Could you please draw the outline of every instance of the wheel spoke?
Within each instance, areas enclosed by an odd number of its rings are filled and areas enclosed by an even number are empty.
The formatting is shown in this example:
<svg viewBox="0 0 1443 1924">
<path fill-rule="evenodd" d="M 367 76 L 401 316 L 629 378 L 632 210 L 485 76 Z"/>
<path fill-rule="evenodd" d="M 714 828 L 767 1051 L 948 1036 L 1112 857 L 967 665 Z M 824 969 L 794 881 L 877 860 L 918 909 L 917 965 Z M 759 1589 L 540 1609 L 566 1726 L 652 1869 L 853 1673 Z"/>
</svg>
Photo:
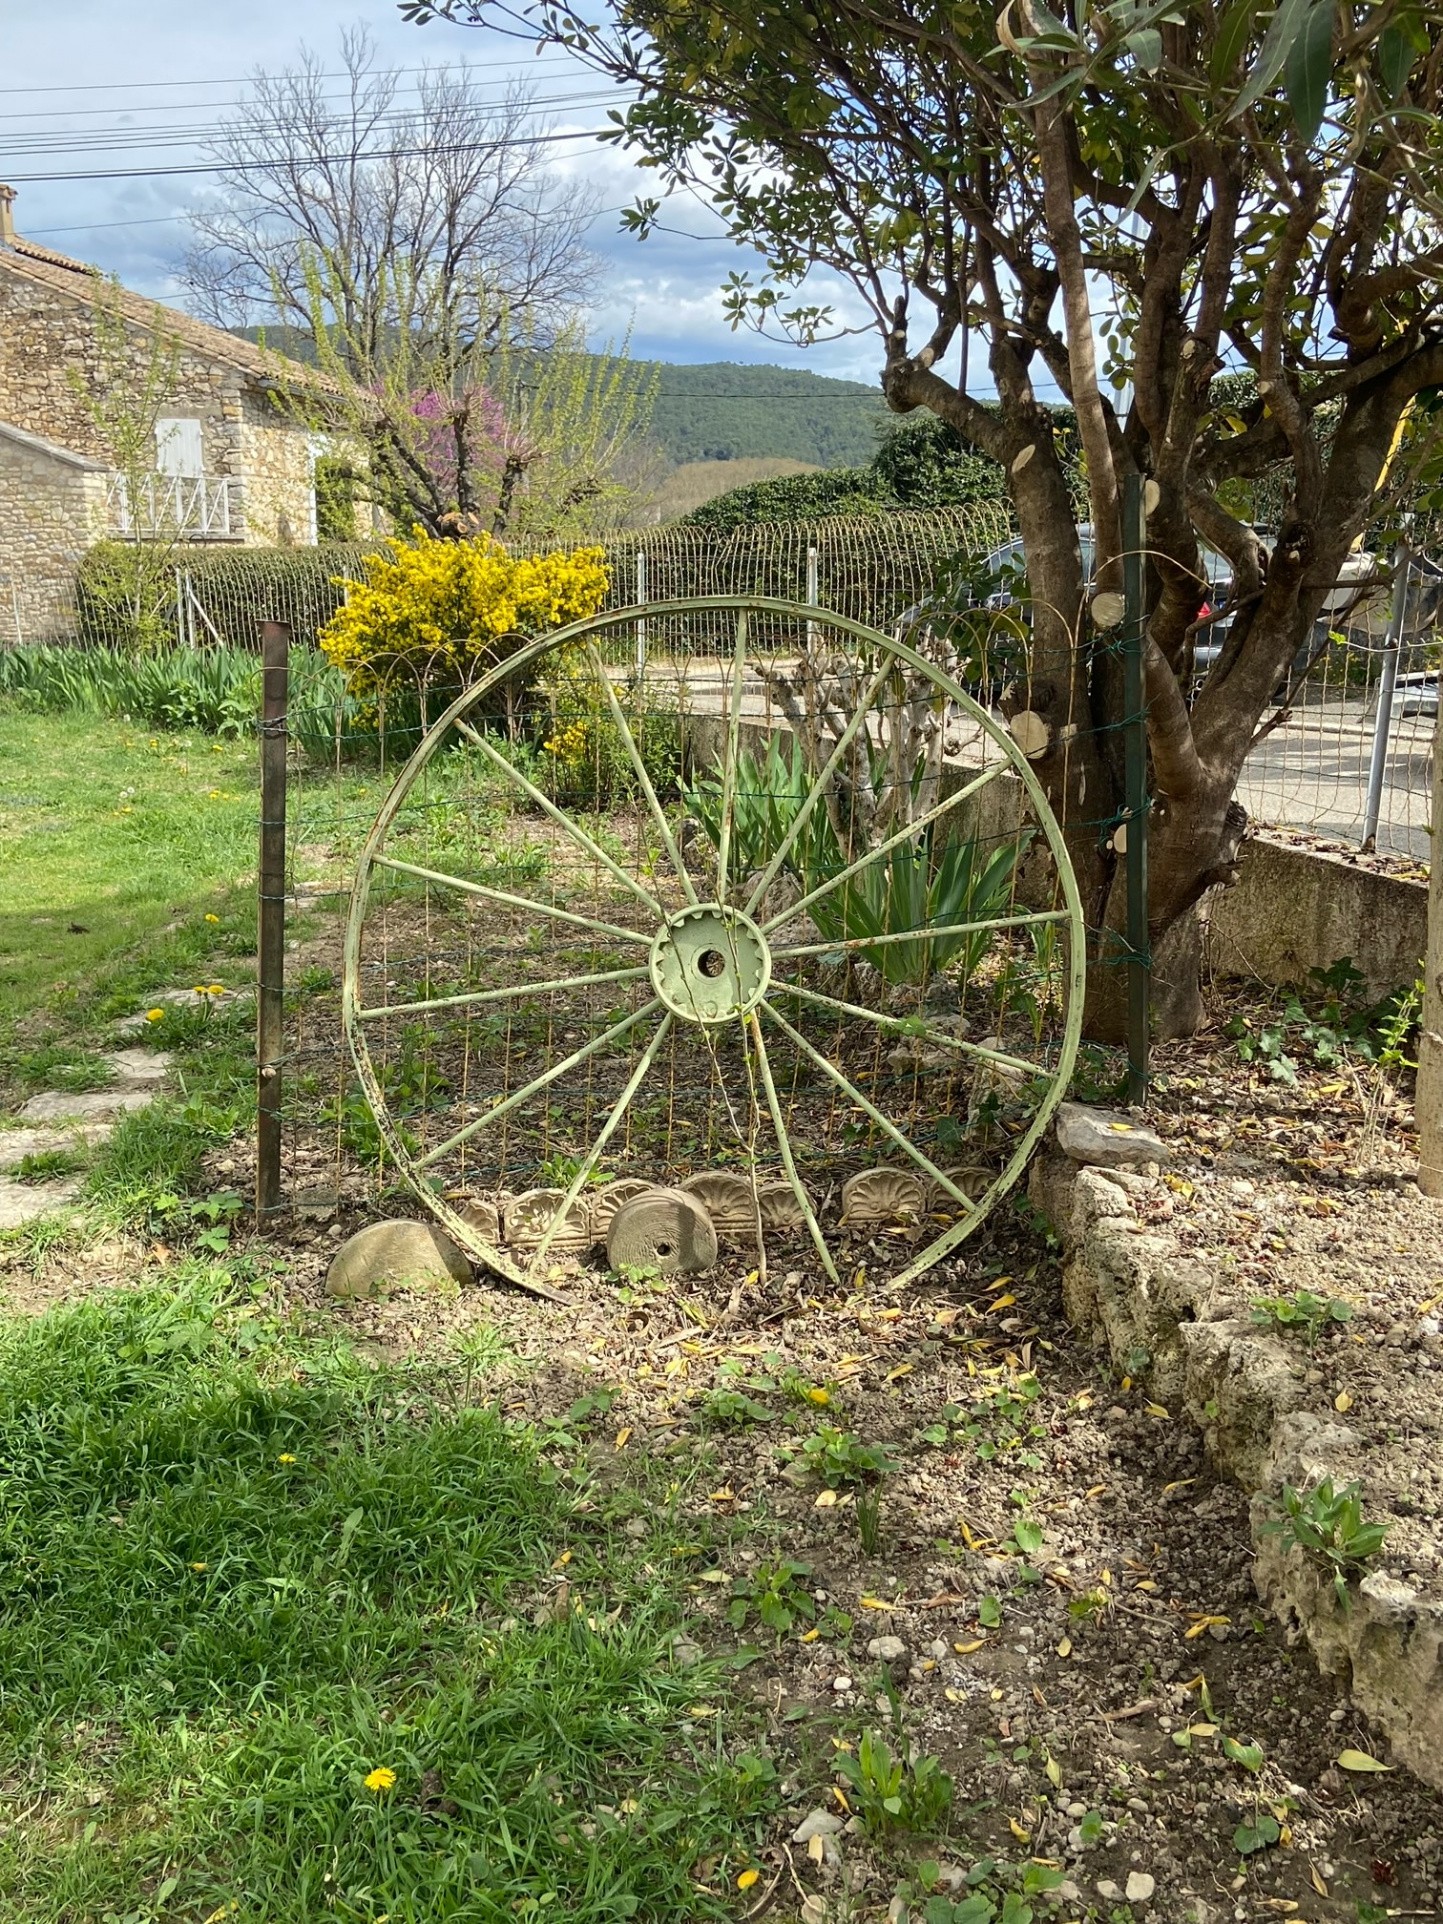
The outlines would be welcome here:
<svg viewBox="0 0 1443 1924">
<path fill-rule="evenodd" d="M 777 849 L 763 871 L 744 908 L 744 913 L 753 917 L 824 793 L 835 771 L 870 715 L 873 701 L 893 666 L 893 658 L 887 655 L 868 685 L 827 759 L 800 806 Z"/>
<path fill-rule="evenodd" d="M 593 642 L 588 644 L 587 653 L 593 671 L 600 679 L 611 716 L 621 738 L 688 903 L 695 904 L 698 898 L 674 837 L 617 698 L 614 687 L 597 648 Z"/>
<path fill-rule="evenodd" d="M 728 715 L 717 862 L 717 901 L 726 902 L 728 869 L 731 848 L 732 822 L 736 798 L 736 776 L 740 742 L 740 727 L 747 633 L 747 620 L 744 610 L 738 617 L 732 679 L 730 710 Z"/>
<path fill-rule="evenodd" d="M 892 1031 L 900 1038 L 917 1032 L 906 1026 L 907 1020 L 773 978 L 769 993 L 782 994 L 842 1015 L 863 1020 Z M 921 1038 L 936 1046 L 953 1049 L 962 1054 L 995 1063 L 1007 1069 L 1034 1076 L 1042 1072 L 1039 1065 L 944 1032 L 927 1029 Z"/>
<path fill-rule="evenodd" d="M 512 999 L 543 995 L 555 991 L 638 980 L 646 977 L 649 972 L 645 965 L 533 983 L 529 982 L 488 990 L 398 1004 L 355 1009 L 356 1020 L 366 1021 L 389 1016 L 405 1016 L 459 1007 L 489 1004 Z"/>
<path fill-rule="evenodd" d="M 770 952 L 774 960 L 830 954 L 842 951 L 863 949 L 906 941 L 920 941 L 934 937 L 975 933 L 1061 922 L 1069 919 L 1067 910 L 1057 910 L 953 924 L 921 924 L 915 929 L 870 936 L 863 936 L 784 947 L 773 947 Z"/>
<path fill-rule="evenodd" d="M 645 933 L 561 908 L 537 899 L 521 896 L 393 858 L 379 855 L 373 858 L 374 866 L 408 874 L 429 882 L 488 900 L 542 914 L 607 937 L 641 944 L 649 947 L 653 938 Z"/>
<path fill-rule="evenodd" d="M 651 1067 L 674 1022 L 673 1013 L 667 1012 L 612 1109 L 586 1158 L 565 1193 L 531 1258 L 528 1269 L 534 1275 L 564 1220 L 599 1161 L 607 1143 L 624 1117 L 634 1096 Z"/>
<path fill-rule="evenodd" d="M 960 1188 L 898 1129 L 883 1112 L 870 1102 L 830 1060 L 819 1051 L 768 1002 L 764 1001 L 760 1006 L 817 1067 L 879 1126 L 894 1143 L 970 1214 L 975 1212 L 975 1206 Z"/>
<path fill-rule="evenodd" d="M 752 1037 L 781 1158 L 787 1177 L 802 1210 L 807 1227 L 826 1273 L 834 1284 L 840 1281 L 834 1262 L 814 1213 L 809 1195 L 799 1178 L 774 1081 L 769 1058 L 755 1010 L 747 1017 L 747 1026 Z"/>
<path fill-rule="evenodd" d="M 659 998 L 653 997 L 640 1009 L 622 1020 L 565 1059 L 542 1073 L 525 1086 L 500 1102 L 424 1155 L 414 1159 L 413 1167 L 420 1169 L 428 1167 L 465 1141 L 469 1140 L 495 1120 L 510 1112 L 649 1017 L 662 1006 Z"/>
<path fill-rule="evenodd" d="M 628 889 L 662 922 L 666 919 L 664 910 L 656 898 L 619 864 L 583 829 L 516 768 L 478 731 L 462 720 L 457 727 L 486 757 L 491 765 L 499 769 L 516 785 L 586 853 L 601 864 Z"/>
<path fill-rule="evenodd" d="M 943 801 L 836 873 L 795 903 L 770 918 L 760 926 L 764 934 L 807 910 L 811 905 L 844 884 L 873 862 L 914 839 L 928 827 L 1002 774 L 1008 764 L 1000 762 L 983 772 Z"/>
</svg>

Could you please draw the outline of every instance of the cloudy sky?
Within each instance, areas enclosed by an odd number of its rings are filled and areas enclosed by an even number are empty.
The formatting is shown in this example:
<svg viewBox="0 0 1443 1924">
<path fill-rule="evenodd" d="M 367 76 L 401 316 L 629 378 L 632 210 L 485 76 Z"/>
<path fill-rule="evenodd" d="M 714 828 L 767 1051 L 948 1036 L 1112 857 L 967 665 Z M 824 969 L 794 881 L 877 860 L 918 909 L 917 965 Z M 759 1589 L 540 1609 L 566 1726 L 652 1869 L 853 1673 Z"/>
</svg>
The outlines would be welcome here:
<svg viewBox="0 0 1443 1924">
<path fill-rule="evenodd" d="M 605 124 L 605 84 L 563 54 L 536 58 L 500 36 L 435 23 L 423 29 L 405 26 L 389 0 L 247 0 L 243 7 L 218 0 L 6 0 L 0 87 L 0 177 L 17 187 L 16 221 L 20 232 L 120 275 L 133 288 L 159 298 L 181 299 L 177 273 L 188 235 L 185 214 L 210 192 L 204 173 L 184 173 L 206 159 L 198 142 L 239 96 L 256 67 L 276 69 L 295 59 L 301 35 L 332 69 L 340 30 L 359 21 L 370 29 L 385 60 L 399 69 L 467 60 L 491 87 L 519 73 L 549 105 L 536 114 L 549 133 L 580 134 Z M 803 353 L 727 328 L 717 290 L 730 271 L 755 259 L 723 238 L 705 207 L 684 198 L 670 203 L 667 232 L 641 243 L 619 231 L 618 209 L 655 183 L 611 149 L 569 137 L 551 144 L 556 169 L 600 192 L 604 208 L 589 239 L 606 264 L 603 289 L 592 324 L 596 344 L 632 331 L 632 353 L 677 361 L 769 361 L 874 381 L 880 350 L 866 335 Z"/>
</svg>

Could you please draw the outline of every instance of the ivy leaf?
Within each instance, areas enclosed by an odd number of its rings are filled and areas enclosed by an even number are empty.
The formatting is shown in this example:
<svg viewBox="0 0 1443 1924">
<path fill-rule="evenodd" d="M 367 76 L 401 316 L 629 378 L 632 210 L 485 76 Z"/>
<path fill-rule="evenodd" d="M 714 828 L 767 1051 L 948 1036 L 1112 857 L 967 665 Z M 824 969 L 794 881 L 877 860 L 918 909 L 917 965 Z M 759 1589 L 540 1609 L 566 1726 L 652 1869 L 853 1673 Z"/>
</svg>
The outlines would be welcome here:
<svg viewBox="0 0 1443 1924">
<path fill-rule="evenodd" d="M 1335 9 L 1333 0 L 1317 0 L 1288 54 L 1285 73 L 1285 89 L 1295 122 L 1305 142 L 1312 143 L 1322 123 L 1332 71 L 1332 46 Z"/>
</svg>

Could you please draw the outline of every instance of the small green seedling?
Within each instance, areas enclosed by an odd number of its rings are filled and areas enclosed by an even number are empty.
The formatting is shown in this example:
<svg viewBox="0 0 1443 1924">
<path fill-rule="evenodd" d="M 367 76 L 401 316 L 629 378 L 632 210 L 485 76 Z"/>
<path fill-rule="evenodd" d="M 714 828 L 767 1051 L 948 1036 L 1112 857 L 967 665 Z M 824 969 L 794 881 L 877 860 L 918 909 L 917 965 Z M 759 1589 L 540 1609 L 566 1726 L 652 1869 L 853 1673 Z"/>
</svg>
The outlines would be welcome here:
<svg viewBox="0 0 1443 1924">
<path fill-rule="evenodd" d="M 196 1237 L 197 1245 L 216 1254 L 223 1254 L 229 1246 L 234 1226 L 244 1207 L 243 1199 L 234 1192 L 220 1192 L 211 1196 L 191 1201 L 189 1210 L 192 1220 L 201 1226 Z"/>
<path fill-rule="evenodd" d="M 1296 1547 L 1332 1568 L 1335 1591 L 1345 1607 L 1349 1604 L 1348 1582 L 1380 1549 L 1388 1532 L 1389 1525 L 1364 1522 L 1360 1484 L 1355 1481 L 1338 1491 L 1330 1477 L 1302 1492 L 1285 1483 L 1280 1498 L 1281 1514 L 1264 1528 L 1278 1535 L 1285 1551 Z"/>
<path fill-rule="evenodd" d="M 825 1426 L 802 1441 L 798 1452 L 805 1467 L 829 1489 L 863 1485 L 892 1472 L 896 1466 L 883 1446 L 861 1443 L 855 1436 L 834 1426 Z"/>
<path fill-rule="evenodd" d="M 862 1734 L 856 1755 L 839 1753 L 836 1768 L 851 1790 L 855 1811 L 865 1830 L 876 1838 L 904 1829 L 922 1835 L 934 1835 L 950 1808 L 954 1784 L 936 1757 L 914 1750 L 895 1752 L 880 1732 L 870 1729 Z"/>
<path fill-rule="evenodd" d="M 898 1924 L 1033 1924 L 1037 1914 L 1030 1899 L 1051 1897 L 1065 1881 L 1065 1871 L 1034 1861 L 1016 1867 L 990 1858 L 977 1861 L 965 1875 L 965 1894 L 939 1893 L 935 1888 L 941 1878 L 941 1865 L 922 1861 L 896 1893 L 903 1906 Z"/>
<path fill-rule="evenodd" d="M 855 1507 L 859 1538 L 864 1553 L 869 1556 L 876 1555 L 880 1540 L 882 1487 L 879 1481 L 858 1490 Z"/>
<path fill-rule="evenodd" d="M 787 1636 L 799 1619 L 810 1623 L 815 1616 L 815 1604 L 804 1584 L 811 1574 L 810 1566 L 790 1559 L 781 1558 L 758 1566 L 753 1572 L 739 1576 L 734 1580 L 727 1615 L 732 1628 L 742 1630 L 753 1615 L 779 1638 Z"/>
<path fill-rule="evenodd" d="M 770 1421 L 772 1412 L 742 1389 L 729 1385 L 719 1385 L 703 1395 L 698 1406 L 698 1420 L 706 1428 L 738 1428 Z"/>
<path fill-rule="evenodd" d="M 1347 1323 L 1353 1315 L 1353 1306 L 1344 1300 L 1321 1297 L 1306 1289 L 1300 1289 L 1290 1296 L 1254 1299 L 1249 1316 L 1253 1324 L 1282 1332 L 1299 1331 L 1311 1347 L 1327 1327 Z"/>
<path fill-rule="evenodd" d="M 1032 1445 L 1046 1435 L 1046 1426 L 1036 1420 L 1030 1407 L 1041 1394 L 1036 1376 L 1022 1373 L 1007 1384 L 997 1386 L 967 1405 L 949 1404 L 940 1412 L 939 1418 L 917 1432 L 917 1440 L 939 1448 L 952 1448 L 969 1441 L 980 1459 L 989 1462 L 1001 1454 L 1016 1453 L 1019 1461 L 1031 1468 L 1041 1468 L 1041 1459 Z"/>
</svg>

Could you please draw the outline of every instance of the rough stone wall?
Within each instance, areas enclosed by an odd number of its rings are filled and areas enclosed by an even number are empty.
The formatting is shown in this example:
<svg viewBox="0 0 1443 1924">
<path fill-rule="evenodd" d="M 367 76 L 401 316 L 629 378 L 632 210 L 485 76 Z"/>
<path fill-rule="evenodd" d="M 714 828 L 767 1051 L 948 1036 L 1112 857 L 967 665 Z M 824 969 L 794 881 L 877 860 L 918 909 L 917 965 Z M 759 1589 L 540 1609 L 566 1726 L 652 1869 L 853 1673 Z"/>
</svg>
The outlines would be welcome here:
<svg viewBox="0 0 1443 1924">
<path fill-rule="evenodd" d="M 87 303 L 5 271 L 0 258 L 0 421 L 92 458 L 109 462 L 109 452 L 74 383 L 76 378 L 94 390 L 103 375 L 94 316 Z M 202 421 L 203 463 L 208 476 L 239 475 L 242 374 L 185 346 L 179 355 L 175 396 L 161 411 Z M 139 377 L 149 363 L 150 343 L 137 331 L 132 337 L 133 364 Z"/>
<path fill-rule="evenodd" d="M 245 395 L 240 426 L 240 462 L 244 480 L 245 544 L 249 546 L 312 545 L 316 540 L 314 475 L 315 451 L 325 443 L 303 427 L 284 419 L 277 407 L 262 395 Z"/>
<path fill-rule="evenodd" d="M 303 424 L 287 421 L 276 404 L 237 368 L 207 356 L 189 342 L 181 340 L 174 393 L 159 412 L 200 420 L 204 475 L 240 480 L 246 545 L 309 544 L 314 541 L 313 435 Z M 94 314 L 87 302 L 7 271 L 0 255 L 0 421 L 108 465 L 111 455 L 75 384 L 77 378 L 93 390 L 103 378 Z M 138 381 L 149 363 L 151 344 L 141 329 L 131 331 L 133 364 Z"/>
<path fill-rule="evenodd" d="M 86 549 L 103 534 L 105 521 L 105 478 L 102 472 L 75 467 L 0 437 L 0 636 L 5 646 L 18 639 L 36 641 L 63 638 L 73 633 L 73 587 L 77 566 Z"/>
</svg>

